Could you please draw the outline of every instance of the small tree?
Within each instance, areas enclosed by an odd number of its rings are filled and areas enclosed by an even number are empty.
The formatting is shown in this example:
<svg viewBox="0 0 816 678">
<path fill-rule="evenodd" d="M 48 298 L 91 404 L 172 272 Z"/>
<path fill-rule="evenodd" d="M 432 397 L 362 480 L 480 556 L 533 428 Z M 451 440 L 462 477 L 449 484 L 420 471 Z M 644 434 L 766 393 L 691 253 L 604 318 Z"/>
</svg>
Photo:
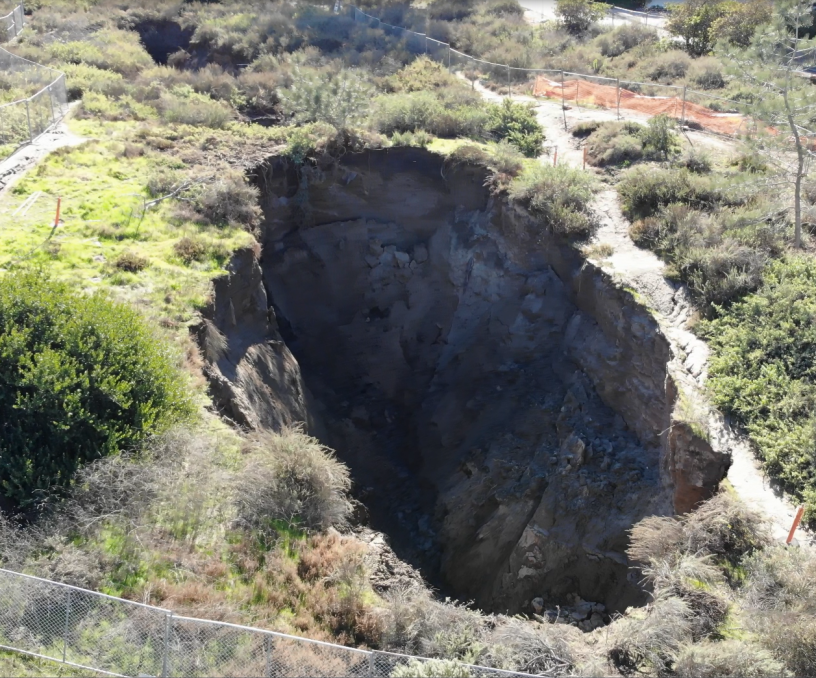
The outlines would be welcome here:
<svg viewBox="0 0 816 678">
<path fill-rule="evenodd" d="M 604 17 L 608 10 L 608 5 L 590 0 L 557 0 L 555 12 L 566 29 L 572 34 L 580 34 L 586 31 L 591 25 Z"/>
<path fill-rule="evenodd" d="M 492 108 L 488 125 L 490 130 L 498 139 L 507 141 L 528 157 L 537 157 L 541 152 L 542 144 L 546 137 L 544 132 L 536 117 L 533 107 L 527 104 L 515 103 L 506 98 L 501 104 Z"/>
<path fill-rule="evenodd" d="M 290 88 L 282 89 L 279 94 L 284 112 L 292 116 L 297 123 L 326 122 L 341 131 L 362 121 L 375 91 L 364 79 L 353 70 L 344 69 L 336 73 L 318 71 L 314 69 L 297 67 L 294 72 L 294 80 Z"/>
<path fill-rule="evenodd" d="M 741 3 L 713 23 L 711 29 L 711 35 L 715 41 L 723 40 L 742 47 L 747 47 L 750 43 L 757 28 L 771 21 L 773 14 L 773 6 L 770 0 L 752 0 L 748 2 Z"/>
<path fill-rule="evenodd" d="M 816 88 L 798 74 L 801 58 L 816 53 L 816 40 L 806 37 L 813 22 L 811 2 L 804 0 L 784 0 L 777 3 L 773 18 L 765 30 L 756 32 L 747 48 L 740 49 L 733 45 L 724 47 L 721 51 L 731 70 L 755 86 L 761 92 L 754 107 L 750 112 L 754 118 L 770 127 L 769 133 L 757 135 L 751 142 L 753 149 L 767 164 L 777 181 L 791 185 L 793 190 L 793 211 L 795 230 L 795 247 L 802 247 L 802 187 L 814 155 L 809 138 L 812 134 L 808 130 L 816 113 Z"/>
<path fill-rule="evenodd" d="M 683 4 L 671 6 L 671 12 L 666 27 L 670 33 L 683 39 L 686 51 L 693 56 L 701 56 L 711 51 L 718 37 L 712 30 L 713 26 L 738 8 L 738 3 L 732 1 L 712 0 L 689 0 Z"/>
</svg>

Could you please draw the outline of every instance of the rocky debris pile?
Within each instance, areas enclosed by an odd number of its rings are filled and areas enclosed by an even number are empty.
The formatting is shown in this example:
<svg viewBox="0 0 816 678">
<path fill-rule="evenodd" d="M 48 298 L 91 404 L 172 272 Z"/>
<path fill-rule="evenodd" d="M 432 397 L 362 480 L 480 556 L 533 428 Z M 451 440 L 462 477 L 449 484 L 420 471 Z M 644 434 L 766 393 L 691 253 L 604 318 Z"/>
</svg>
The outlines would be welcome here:
<svg viewBox="0 0 816 678">
<path fill-rule="evenodd" d="M 606 607 L 601 603 L 586 601 L 576 594 L 567 594 L 567 605 L 559 606 L 547 606 L 543 598 L 539 597 L 533 599 L 530 604 L 534 612 L 534 617 L 539 621 L 554 624 L 567 624 L 576 626 L 583 631 L 588 632 L 611 623 L 611 619 L 606 611 Z"/>
</svg>

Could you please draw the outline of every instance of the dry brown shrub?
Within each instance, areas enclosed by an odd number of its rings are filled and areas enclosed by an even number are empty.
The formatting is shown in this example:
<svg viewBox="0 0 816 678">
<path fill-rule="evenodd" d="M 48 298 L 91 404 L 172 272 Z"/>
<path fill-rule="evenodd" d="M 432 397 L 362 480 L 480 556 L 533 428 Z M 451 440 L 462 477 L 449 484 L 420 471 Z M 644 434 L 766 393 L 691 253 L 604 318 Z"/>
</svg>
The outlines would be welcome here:
<svg viewBox="0 0 816 678">
<path fill-rule="evenodd" d="M 680 650 L 673 674 L 681 678 L 723 678 L 727 677 L 754 678 L 764 678 L 770 676 L 790 676 L 783 665 L 765 650 L 753 644 L 740 640 L 726 640 L 721 642 L 705 642 L 698 645 L 689 645 Z"/>
<path fill-rule="evenodd" d="M 625 675 L 643 672 L 665 673 L 672 665 L 681 647 L 691 640 L 690 610 L 686 603 L 677 597 L 669 596 L 661 596 L 646 608 L 645 614 L 639 617 L 630 616 L 620 619 L 610 628 L 611 644 L 608 654 L 610 659 L 618 670 Z"/>
<path fill-rule="evenodd" d="M 146 268 L 150 261 L 145 257 L 137 253 L 127 250 L 119 255 L 113 262 L 113 266 L 118 269 L 127 272 L 136 273 Z"/>
<path fill-rule="evenodd" d="M 630 545 L 627 551 L 629 558 L 636 563 L 646 564 L 663 560 L 671 556 L 679 550 L 684 541 L 684 535 L 682 523 L 678 518 L 670 517 L 650 516 L 637 523 L 630 532 Z"/>
<path fill-rule="evenodd" d="M 258 432 L 248 439 L 244 450 L 247 455 L 246 466 L 233 483 L 234 500 L 240 524 L 271 537 L 277 532 L 276 522 L 293 525 L 308 531 L 316 531 L 345 524 L 353 510 L 348 494 L 351 484 L 348 468 L 334 456 L 333 452 L 298 428 L 285 428 L 278 435 L 271 432 Z"/>
</svg>

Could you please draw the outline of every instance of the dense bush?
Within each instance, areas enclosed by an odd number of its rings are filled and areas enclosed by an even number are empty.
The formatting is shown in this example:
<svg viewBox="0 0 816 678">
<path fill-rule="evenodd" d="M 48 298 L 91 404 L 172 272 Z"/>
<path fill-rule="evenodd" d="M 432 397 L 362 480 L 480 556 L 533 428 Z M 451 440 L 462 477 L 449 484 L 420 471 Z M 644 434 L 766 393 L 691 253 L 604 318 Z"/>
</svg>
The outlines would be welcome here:
<svg viewBox="0 0 816 678">
<path fill-rule="evenodd" d="M 500 140 L 505 140 L 514 146 L 527 157 L 536 157 L 541 154 L 541 148 L 545 138 L 544 132 L 536 117 L 534 109 L 531 105 L 513 103 L 510 99 L 505 99 L 502 104 L 491 108 L 488 126 L 489 131 Z"/>
<path fill-rule="evenodd" d="M 352 510 L 348 495 L 351 483 L 348 468 L 334 457 L 333 452 L 298 429 L 287 429 L 279 434 L 258 434 L 248 442 L 246 451 L 251 455 L 243 471 L 235 480 L 235 501 L 240 521 L 245 525 L 266 535 L 273 536 L 284 526 L 293 526 L 307 530 L 321 530 L 345 524 Z"/>
<path fill-rule="evenodd" d="M 627 172 L 618 187 L 625 213 L 632 219 L 648 217 L 654 215 L 662 208 L 674 203 L 681 203 L 696 208 L 713 208 L 724 199 L 722 190 L 712 178 L 693 174 L 685 169 L 665 169 L 636 167 Z"/>
<path fill-rule="evenodd" d="M 547 165 L 539 165 L 516 178 L 510 186 L 510 196 L 524 203 L 532 213 L 542 218 L 543 223 L 556 233 L 581 238 L 588 237 L 597 225 L 589 208 L 589 204 L 592 198 L 592 180 L 585 172 L 562 165 L 555 167 Z"/>
<path fill-rule="evenodd" d="M 233 171 L 217 177 L 205 186 L 196 200 L 196 206 L 206 221 L 215 225 L 234 224 L 239 224 L 250 227 L 255 226 L 260 218 L 259 193 L 258 189 L 248 183 L 242 173 Z"/>
<path fill-rule="evenodd" d="M 292 85 L 279 93 L 282 109 L 298 123 L 325 122 L 343 131 L 363 120 L 374 90 L 360 74 L 352 70 L 344 69 L 337 73 L 320 71 L 307 68 L 297 68 L 294 73 Z"/>
<path fill-rule="evenodd" d="M 392 134 L 396 132 L 413 132 L 424 130 L 439 137 L 459 137 L 484 138 L 490 117 L 490 107 L 469 105 L 449 106 L 440 97 L 429 91 L 382 95 L 373 101 L 372 123 L 376 130 L 384 134 Z"/>
<path fill-rule="evenodd" d="M 816 265 L 808 257 L 792 257 L 771 263 L 766 269 L 760 290 L 728 308 L 701 328 L 711 343 L 713 354 L 710 367 L 710 385 L 715 402 L 745 427 L 768 470 L 799 496 L 809 498 L 809 515 L 812 520 L 816 483 L 816 468 L 813 463 L 816 435 L 813 413 L 816 402 L 816 291 Z"/>
<path fill-rule="evenodd" d="M 8 275 L 0 279 L 0 409 L 3 425 L 0 429 L 0 486 L 5 497 L 23 506 L 36 500 L 36 492 L 67 485 L 76 470 L 82 463 L 129 448 L 151 433 L 162 430 L 192 413 L 183 382 L 162 344 L 135 311 L 99 296 L 81 296 L 37 273 Z"/>
<path fill-rule="evenodd" d="M 630 23 L 625 24 L 598 37 L 596 41 L 602 55 L 606 57 L 616 57 L 642 44 L 656 42 L 658 38 L 656 31 L 640 24 Z"/>
</svg>

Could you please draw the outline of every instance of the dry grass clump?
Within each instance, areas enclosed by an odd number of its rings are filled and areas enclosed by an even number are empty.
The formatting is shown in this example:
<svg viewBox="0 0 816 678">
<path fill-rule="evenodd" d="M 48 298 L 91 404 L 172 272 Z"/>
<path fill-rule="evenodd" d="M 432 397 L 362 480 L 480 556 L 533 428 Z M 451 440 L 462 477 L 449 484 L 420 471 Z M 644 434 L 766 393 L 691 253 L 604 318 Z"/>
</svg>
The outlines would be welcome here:
<svg viewBox="0 0 816 678">
<path fill-rule="evenodd" d="M 784 665 L 765 650 L 753 644 L 739 640 L 728 640 L 716 643 L 708 642 L 686 646 L 679 652 L 673 673 L 680 678 L 723 678 L 727 677 L 754 678 L 780 677 L 790 675 Z"/>
<path fill-rule="evenodd" d="M 664 674 L 670 669 L 683 645 L 691 640 L 691 610 L 683 600 L 672 596 L 660 596 L 645 609 L 645 614 L 628 616 L 618 621 L 610 631 L 612 638 L 608 656 L 618 671 L 626 676 L 635 673 L 649 673 Z"/>
<path fill-rule="evenodd" d="M 249 184 L 241 173 L 236 171 L 230 171 L 206 185 L 197 200 L 197 208 L 207 221 L 215 225 L 232 224 L 239 224 L 250 227 L 255 226 L 260 218 L 261 212 L 259 204 L 259 190 Z"/>
<path fill-rule="evenodd" d="M 351 483 L 348 468 L 334 456 L 333 452 L 297 428 L 283 429 L 280 434 L 258 433 L 252 436 L 245 446 L 246 463 L 242 472 L 235 477 L 233 489 L 239 523 L 268 536 L 275 534 L 281 524 L 295 526 L 308 531 L 324 530 L 330 527 L 344 525 L 352 512 L 352 505 L 347 496 Z"/>
<path fill-rule="evenodd" d="M 173 249 L 176 254 L 185 264 L 189 264 L 195 261 L 201 261 L 207 256 L 208 250 L 207 244 L 199 238 L 184 236 L 174 244 Z"/>
<path fill-rule="evenodd" d="M 133 251 L 127 250 L 119 255 L 113 262 L 113 266 L 119 270 L 132 273 L 136 273 L 146 268 L 150 261 L 145 257 Z"/>
</svg>

